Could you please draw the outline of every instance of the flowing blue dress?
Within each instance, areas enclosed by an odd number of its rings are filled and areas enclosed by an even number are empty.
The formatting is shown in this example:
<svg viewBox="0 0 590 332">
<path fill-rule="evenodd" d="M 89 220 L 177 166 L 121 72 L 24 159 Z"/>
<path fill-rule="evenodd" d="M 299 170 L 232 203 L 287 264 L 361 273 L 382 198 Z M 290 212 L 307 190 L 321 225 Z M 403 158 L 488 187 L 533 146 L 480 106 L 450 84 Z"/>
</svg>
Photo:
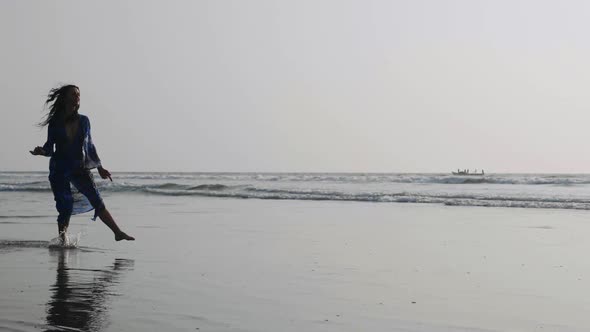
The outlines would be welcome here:
<svg viewBox="0 0 590 332">
<path fill-rule="evenodd" d="M 49 171 L 49 179 L 56 203 L 56 208 L 59 214 L 57 219 L 58 223 L 68 223 L 71 215 L 95 210 L 94 218 L 106 207 L 96 187 L 90 170 L 102 165 L 92 141 L 89 118 L 83 115 L 79 115 L 78 131 L 70 140 L 67 135 L 65 125 L 60 121 L 52 121 L 48 127 L 48 137 L 43 149 L 50 158 Z"/>
</svg>

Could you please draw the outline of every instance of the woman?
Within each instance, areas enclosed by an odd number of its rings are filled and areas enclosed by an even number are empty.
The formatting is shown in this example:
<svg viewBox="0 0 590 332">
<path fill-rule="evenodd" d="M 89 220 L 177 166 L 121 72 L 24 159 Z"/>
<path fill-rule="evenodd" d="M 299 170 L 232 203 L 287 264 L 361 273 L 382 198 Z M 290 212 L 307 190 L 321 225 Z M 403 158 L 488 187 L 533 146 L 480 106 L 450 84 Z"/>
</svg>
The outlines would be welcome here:
<svg viewBox="0 0 590 332">
<path fill-rule="evenodd" d="M 59 214 L 57 219 L 59 236 L 64 242 L 71 215 L 88 211 L 94 208 L 95 212 L 94 220 L 98 216 L 114 233 L 116 241 L 135 240 L 120 229 L 105 206 L 92 178 L 91 169 L 97 168 L 99 175 L 103 178 L 112 180 L 110 172 L 102 167 L 90 134 L 90 122 L 86 116 L 78 114 L 80 103 L 80 91 L 78 87 L 73 85 L 67 85 L 51 90 L 46 101 L 46 105 L 51 104 L 45 120 L 40 123 L 41 127 L 48 126 L 48 138 L 43 147 L 37 146 L 30 153 L 34 155 L 50 156 L 49 179 L 56 203 L 56 208 Z M 71 183 L 78 191 L 85 196 L 80 199 L 72 194 Z"/>
</svg>

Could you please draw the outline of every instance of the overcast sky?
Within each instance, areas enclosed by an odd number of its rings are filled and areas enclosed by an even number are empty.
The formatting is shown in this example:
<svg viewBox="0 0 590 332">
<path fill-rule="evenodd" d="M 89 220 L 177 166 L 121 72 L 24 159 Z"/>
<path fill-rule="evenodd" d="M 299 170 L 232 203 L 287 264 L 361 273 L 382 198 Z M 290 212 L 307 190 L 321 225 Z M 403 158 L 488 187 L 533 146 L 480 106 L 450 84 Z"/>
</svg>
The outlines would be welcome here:
<svg viewBox="0 0 590 332">
<path fill-rule="evenodd" d="M 51 87 L 73 82 L 81 88 L 81 112 L 91 119 L 93 137 L 105 168 L 114 171 L 447 172 L 459 168 L 483 168 L 488 172 L 590 172 L 590 3 L 586 1 L 440 1 L 364 1 L 326 0 L 260 1 L 44 1 L 0 0 L 0 147 L 1 155 L 0 170 L 47 170 L 48 159 L 29 155 L 28 150 L 45 142 L 46 130 L 34 126 L 42 119 L 44 98 Z"/>
</svg>

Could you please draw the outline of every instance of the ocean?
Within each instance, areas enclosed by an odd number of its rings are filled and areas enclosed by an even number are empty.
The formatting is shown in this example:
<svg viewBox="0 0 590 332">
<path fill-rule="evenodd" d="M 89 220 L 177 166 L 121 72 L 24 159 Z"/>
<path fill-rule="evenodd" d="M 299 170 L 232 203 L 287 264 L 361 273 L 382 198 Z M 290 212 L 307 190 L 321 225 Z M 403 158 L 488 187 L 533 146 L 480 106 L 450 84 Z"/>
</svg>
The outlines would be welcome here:
<svg viewBox="0 0 590 332">
<path fill-rule="evenodd" d="M 346 201 L 385 203 L 422 203 L 464 206 L 575 209 L 590 210 L 590 174 L 490 174 L 483 176 L 457 176 L 446 174 L 432 174 L 310 173 L 117 173 L 115 182 L 97 182 L 101 192 L 165 196 L 210 197 L 244 199 Z M 6 193 L 17 192 L 50 192 L 46 172 L 19 173 L 4 172 L 0 174 L 0 192 Z"/>
<path fill-rule="evenodd" d="M 70 248 L 55 246 L 57 215 L 46 172 L 0 172 L 0 331 L 339 331 L 577 331 L 590 329 L 589 304 L 585 295 L 590 268 L 585 254 L 590 251 L 590 175 L 528 174 L 488 174 L 483 177 L 438 174 L 236 173 L 113 173 L 113 182 L 94 177 L 106 205 L 120 227 L 137 241 L 115 242 L 111 231 L 90 213 L 73 216 L 68 234 L 74 245 Z"/>
</svg>

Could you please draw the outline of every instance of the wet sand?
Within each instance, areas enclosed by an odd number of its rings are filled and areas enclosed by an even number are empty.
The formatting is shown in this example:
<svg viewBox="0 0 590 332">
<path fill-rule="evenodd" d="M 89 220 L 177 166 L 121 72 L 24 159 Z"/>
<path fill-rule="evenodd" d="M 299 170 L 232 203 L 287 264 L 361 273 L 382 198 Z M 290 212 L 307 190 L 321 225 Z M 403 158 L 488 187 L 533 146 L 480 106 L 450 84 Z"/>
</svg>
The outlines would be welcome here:
<svg viewBox="0 0 590 332">
<path fill-rule="evenodd" d="M 462 207 L 432 205 L 337 202 L 251 200 L 111 194 L 104 196 L 108 207 L 125 230 L 138 239 L 134 242 L 115 242 L 104 224 L 90 221 L 91 214 L 73 218 L 70 234 L 82 233 L 78 249 L 48 249 L 49 240 L 57 235 L 49 193 L 25 194 L 0 194 L 0 225 L 0 330 L 13 331 L 441 331 L 574 331 L 590 329 L 589 304 L 585 292 L 590 277 L 590 266 L 585 254 L 590 251 L 590 213 L 581 211 Z"/>
</svg>

